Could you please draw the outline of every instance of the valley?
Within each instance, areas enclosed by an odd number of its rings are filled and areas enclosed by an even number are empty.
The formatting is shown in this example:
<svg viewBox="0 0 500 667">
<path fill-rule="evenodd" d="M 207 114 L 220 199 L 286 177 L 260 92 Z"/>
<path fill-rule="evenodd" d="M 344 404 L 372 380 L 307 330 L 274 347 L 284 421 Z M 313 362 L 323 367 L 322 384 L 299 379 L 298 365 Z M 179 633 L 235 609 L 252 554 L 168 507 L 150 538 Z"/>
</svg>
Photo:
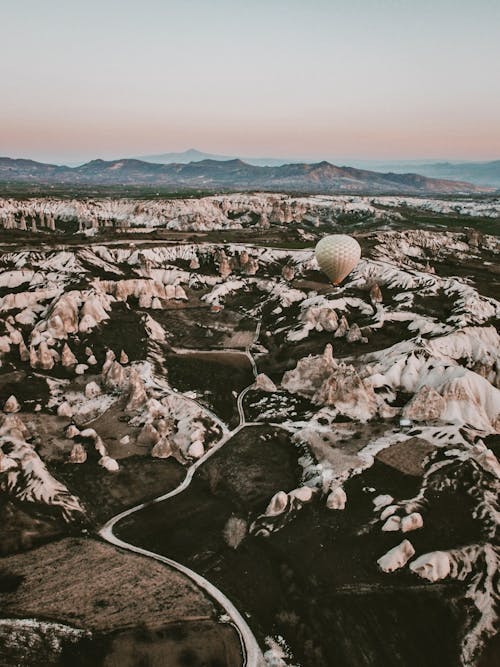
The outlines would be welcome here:
<svg viewBox="0 0 500 667">
<path fill-rule="evenodd" d="M 499 202 L 493 197 L 444 199 L 401 196 L 302 196 L 242 193 L 178 199 L 12 197 L 0 199 L 0 591 L 0 631 L 10 636 L 4 665 L 16 664 L 28 644 L 30 665 L 161 665 L 167 653 L 170 665 L 348 667 L 436 664 L 489 667 L 494 664 L 498 613 L 500 399 Z M 323 234 L 352 233 L 362 247 L 362 260 L 340 287 L 333 287 L 319 270 L 312 249 Z"/>
</svg>

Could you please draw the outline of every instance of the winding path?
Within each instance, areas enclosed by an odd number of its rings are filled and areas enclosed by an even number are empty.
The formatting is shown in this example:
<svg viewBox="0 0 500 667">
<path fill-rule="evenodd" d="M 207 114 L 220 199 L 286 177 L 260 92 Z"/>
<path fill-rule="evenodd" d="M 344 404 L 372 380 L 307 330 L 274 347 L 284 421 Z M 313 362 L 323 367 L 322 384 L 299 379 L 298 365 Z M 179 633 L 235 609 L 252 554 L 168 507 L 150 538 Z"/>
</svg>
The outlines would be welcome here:
<svg viewBox="0 0 500 667">
<path fill-rule="evenodd" d="M 187 567 L 169 558 L 141 548 L 120 539 L 114 534 L 114 527 L 123 519 L 143 509 L 152 503 L 150 502 L 139 504 L 120 513 L 112 518 L 102 526 L 98 533 L 102 539 L 115 546 L 146 557 L 152 558 L 169 566 L 187 576 L 226 612 L 229 622 L 236 630 L 239 636 L 244 667 L 263 667 L 264 661 L 260 648 L 251 630 L 243 617 L 233 604 L 220 590 L 199 574 Z M 181 493 L 188 488 L 197 469 L 220 449 L 235 435 L 249 424 L 246 419 L 243 407 L 243 399 L 247 392 L 253 387 L 253 383 L 240 392 L 237 399 L 239 424 L 230 432 L 220 419 L 216 417 L 216 422 L 223 425 L 223 437 L 200 458 L 188 468 L 185 477 L 178 487 L 156 498 L 152 502 L 156 504 Z M 257 377 L 257 368 L 251 352 L 251 347 L 259 339 L 261 325 L 259 321 L 251 344 L 244 349 L 251 363 L 254 376 Z M 182 396 L 204 410 L 205 408 L 192 399 Z M 161 385 L 162 390 L 168 388 Z M 169 386 L 168 391 L 174 391 Z"/>
</svg>

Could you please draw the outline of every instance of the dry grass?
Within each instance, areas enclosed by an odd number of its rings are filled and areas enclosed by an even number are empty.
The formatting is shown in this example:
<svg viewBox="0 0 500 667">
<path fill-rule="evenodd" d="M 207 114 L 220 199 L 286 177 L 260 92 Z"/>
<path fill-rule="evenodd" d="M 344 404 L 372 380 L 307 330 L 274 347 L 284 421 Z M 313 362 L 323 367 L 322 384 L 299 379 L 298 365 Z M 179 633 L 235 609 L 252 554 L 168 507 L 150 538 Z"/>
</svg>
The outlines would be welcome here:
<svg viewBox="0 0 500 667">
<path fill-rule="evenodd" d="M 405 474 L 413 476 L 423 476 L 423 462 L 426 456 L 434 450 L 435 446 L 424 440 L 415 437 L 408 440 L 395 444 L 381 451 L 376 457 L 381 462 Z"/>
<path fill-rule="evenodd" d="M 182 575 L 159 563 L 147 558 L 123 552 L 111 546 L 92 539 L 67 538 L 25 553 L 0 559 L 0 569 L 11 574 L 23 576 L 23 580 L 16 591 L 0 595 L 2 614 L 23 617 L 37 617 L 65 622 L 91 630 L 107 631 L 144 625 L 150 628 L 157 628 L 169 623 L 193 619 L 214 619 L 215 608 L 194 585 Z"/>
</svg>

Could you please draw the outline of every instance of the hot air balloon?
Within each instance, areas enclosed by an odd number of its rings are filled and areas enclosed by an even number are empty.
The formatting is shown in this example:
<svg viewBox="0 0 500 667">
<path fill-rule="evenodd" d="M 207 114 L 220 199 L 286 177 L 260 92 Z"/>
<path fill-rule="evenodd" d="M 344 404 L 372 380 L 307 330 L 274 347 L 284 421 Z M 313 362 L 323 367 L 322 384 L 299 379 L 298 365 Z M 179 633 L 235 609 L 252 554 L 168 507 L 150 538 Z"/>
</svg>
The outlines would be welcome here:
<svg viewBox="0 0 500 667">
<path fill-rule="evenodd" d="M 361 256 L 361 248 L 358 242 L 353 238 L 347 235 L 330 235 L 321 239 L 316 246 L 315 251 L 315 255 L 320 268 L 330 279 L 334 285 L 338 285 L 357 265 Z"/>
</svg>

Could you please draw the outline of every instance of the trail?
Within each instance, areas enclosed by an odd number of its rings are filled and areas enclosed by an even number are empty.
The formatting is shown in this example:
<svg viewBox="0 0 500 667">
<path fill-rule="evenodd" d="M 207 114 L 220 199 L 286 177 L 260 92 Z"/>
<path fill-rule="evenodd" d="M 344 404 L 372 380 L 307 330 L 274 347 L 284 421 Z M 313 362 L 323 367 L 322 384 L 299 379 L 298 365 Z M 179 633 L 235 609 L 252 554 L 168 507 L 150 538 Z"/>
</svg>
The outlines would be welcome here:
<svg viewBox="0 0 500 667">
<path fill-rule="evenodd" d="M 114 528 L 123 519 L 142 510 L 152 503 L 160 503 L 185 491 L 189 486 L 198 468 L 219 450 L 235 435 L 245 427 L 254 425 L 246 421 L 243 405 L 243 400 L 246 394 L 253 386 L 253 382 L 239 393 L 237 400 L 239 423 L 235 428 L 229 431 L 227 427 L 220 419 L 216 418 L 217 423 L 223 425 L 223 435 L 217 444 L 212 447 L 199 459 L 188 468 L 184 479 L 176 488 L 146 503 L 141 503 L 116 515 L 103 525 L 98 532 L 99 536 L 112 545 L 155 560 L 167 565 L 188 577 L 225 611 L 230 623 L 236 630 L 240 640 L 242 656 L 242 663 L 244 667 L 263 667 L 264 661 L 260 648 L 251 630 L 243 617 L 230 600 L 216 587 L 202 576 L 189 568 L 169 558 L 141 548 L 120 539 L 114 534 Z M 261 325 L 259 321 L 251 344 L 245 348 L 245 353 L 248 357 L 252 366 L 254 377 L 257 377 L 257 368 L 250 349 L 260 336 Z M 179 396 L 194 403 L 202 410 L 207 410 L 194 400 L 179 394 Z M 171 388 L 157 381 L 157 386 L 164 390 L 174 392 Z"/>
</svg>

